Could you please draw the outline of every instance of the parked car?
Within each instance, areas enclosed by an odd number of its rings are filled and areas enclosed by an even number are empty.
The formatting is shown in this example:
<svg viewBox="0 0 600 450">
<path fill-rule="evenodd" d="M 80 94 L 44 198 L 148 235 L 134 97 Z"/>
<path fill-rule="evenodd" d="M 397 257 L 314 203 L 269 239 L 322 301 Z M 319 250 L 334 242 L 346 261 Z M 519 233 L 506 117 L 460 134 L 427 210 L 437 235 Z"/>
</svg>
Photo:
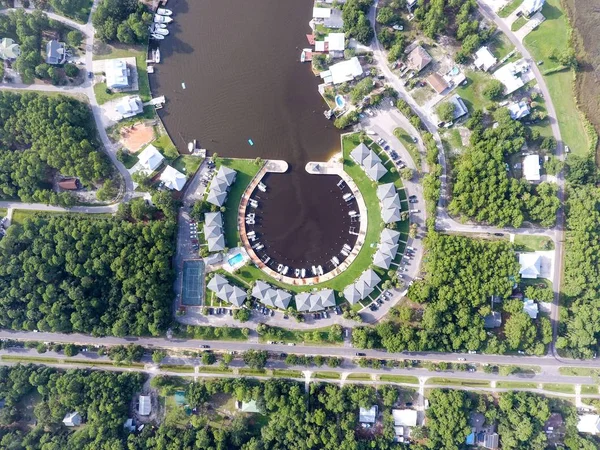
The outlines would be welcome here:
<svg viewBox="0 0 600 450">
<path fill-rule="evenodd" d="M 362 352 L 357 352 L 356 351 L 355 356 L 360 356 L 358 357 L 362 356 L 366 356 L 366 354 Z"/>
</svg>

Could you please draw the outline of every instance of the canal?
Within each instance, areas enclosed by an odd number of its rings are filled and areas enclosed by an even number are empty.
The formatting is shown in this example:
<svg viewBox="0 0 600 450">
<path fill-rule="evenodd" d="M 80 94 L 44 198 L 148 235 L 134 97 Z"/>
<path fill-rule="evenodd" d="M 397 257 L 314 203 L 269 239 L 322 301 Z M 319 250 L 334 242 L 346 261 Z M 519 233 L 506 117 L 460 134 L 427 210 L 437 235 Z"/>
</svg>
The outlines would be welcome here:
<svg viewBox="0 0 600 450">
<path fill-rule="evenodd" d="M 150 79 L 153 95 L 166 95 L 167 103 L 159 113 L 170 135 L 180 150 L 187 149 L 187 143 L 194 139 L 211 154 L 242 158 L 283 159 L 289 163 L 290 171 L 283 175 L 268 175 L 270 198 L 265 207 L 261 229 L 266 246 L 285 259 L 323 264 L 343 237 L 352 247 L 356 237 L 348 234 L 348 222 L 337 187 L 338 177 L 321 177 L 307 174 L 304 169 L 306 162 L 326 160 L 339 150 L 339 133 L 323 115 L 326 106 L 317 90 L 320 79 L 313 75 L 309 65 L 299 62 L 301 49 L 308 46 L 305 35 L 311 32 L 309 25 L 313 4 L 312 0 L 254 0 L 250 2 L 235 0 L 169 0 L 168 6 L 173 12 L 174 22 L 168 27 L 171 33 L 160 45 L 162 62 Z M 248 145 L 248 139 L 252 139 L 254 146 Z"/>
</svg>

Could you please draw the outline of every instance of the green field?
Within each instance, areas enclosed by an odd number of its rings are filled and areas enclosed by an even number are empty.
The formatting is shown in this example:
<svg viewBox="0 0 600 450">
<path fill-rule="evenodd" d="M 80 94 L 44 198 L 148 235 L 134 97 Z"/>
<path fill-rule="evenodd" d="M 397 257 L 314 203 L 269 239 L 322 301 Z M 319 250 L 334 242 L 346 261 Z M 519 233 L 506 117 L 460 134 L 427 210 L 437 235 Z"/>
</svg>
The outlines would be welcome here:
<svg viewBox="0 0 600 450">
<path fill-rule="evenodd" d="M 292 330 L 276 327 L 269 327 L 270 332 L 260 336 L 260 342 L 271 341 L 279 341 L 295 343 L 302 343 L 302 342 L 314 344 L 340 344 L 343 340 L 343 338 L 338 340 L 331 339 L 329 335 L 331 327 L 318 328 L 311 330 Z"/>
<path fill-rule="evenodd" d="M 196 173 L 202 162 L 203 158 L 197 156 L 187 155 L 181 155 L 171 163 L 173 167 L 190 178 Z"/>
<path fill-rule="evenodd" d="M 194 367 L 192 366 L 180 365 L 167 364 L 163 364 L 165 365 L 160 365 L 161 370 L 172 372 L 183 373 L 194 373 Z"/>
<path fill-rule="evenodd" d="M 565 70 L 560 72 L 544 75 L 545 80 L 552 98 L 561 132 L 562 137 L 566 145 L 570 147 L 572 152 L 579 155 L 587 155 L 589 151 L 589 140 L 577 106 L 573 89 L 573 74 L 571 70 Z M 566 16 L 561 7 L 560 0 L 547 0 L 541 12 L 547 18 L 539 27 L 524 38 L 524 43 L 536 61 L 540 60 L 545 62 L 540 68 L 543 72 L 560 65 L 557 61 L 552 59 L 553 54 L 566 50 L 569 46 L 569 27 Z"/>
<path fill-rule="evenodd" d="M 598 386 L 599 385 L 582 385 L 581 388 L 581 394 L 584 395 L 595 395 L 599 393 Z"/>
<path fill-rule="evenodd" d="M 535 389 L 538 387 L 537 383 L 531 382 L 521 382 L 503 381 L 499 381 L 496 385 L 497 388 L 512 389 Z"/>
<path fill-rule="evenodd" d="M 352 380 L 369 381 L 373 380 L 370 374 L 360 373 L 352 373 L 347 376 L 347 379 Z"/>
<path fill-rule="evenodd" d="M 526 251 L 531 251 L 554 250 L 554 244 L 552 240 L 546 236 L 534 235 L 525 235 L 517 234 L 514 238 L 514 244 L 519 247 L 524 249 Z"/>
<path fill-rule="evenodd" d="M 304 375 L 299 371 L 291 370 L 279 369 L 275 369 L 272 371 L 273 376 L 277 377 L 290 378 L 304 378 Z"/>
<path fill-rule="evenodd" d="M 569 384 L 549 383 L 543 385 L 544 390 L 563 393 L 574 394 L 575 392 L 574 386 Z"/>
<path fill-rule="evenodd" d="M 312 378 L 319 379 L 333 379 L 337 380 L 341 378 L 341 374 L 336 372 L 316 372 L 312 374 Z"/>
<path fill-rule="evenodd" d="M 52 216 L 69 214 L 75 216 L 90 218 L 104 219 L 112 217 L 112 215 L 107 213 L 91 214 L 78 213 L 64 212 L 46 211 L 26 210 L 13 210 L 12 223 L 15 224 L 22 224 L 26 219 L 37 216 L 43 216 L 47 217 Z"/>
<path fill-rule="evenodd" d="M 522 28 L 528 21 L 528 19 L 523 16 L 521 16 L 511 24 L 511 31 L 515 32 Z"/>
<path fill-rule="evenodd" d="M 186 328 L 186 332 L 182 336 L 203 340 L 239 340 L 237 341 L 247 340 L 247 337 L 244 336 L 241 328 L 226 327 L 196 326 L 191 326 L 191 325 Z"/>
<path fill-rule="evenodd" d="M 523 2 L 523 0 L 512 0 L 498 11 L 498 16 L 502 18 L 506 18 L 507 17 L 515 11 Z"/>
<path fill-rule="evenodd" d="M 95 83 L 93 87 L 96 100 L 99 105 L 102 105 L 108 102 L 132 94 L 129 92 L 116 92 L 112 91 L 108 92 L 106 83 L 102 82 L 103 83 Z"/>
<path fill-rule="evenodd" d="M 435 377 L 433 378 L 429 378 L 426 382 L 426 384 L 431 385 L 443 385 L 456 386 L 479 387 L 483 387 L 490 388 L 490 382 L 486 380 L 475 380 L 461 379 L 447 378 Z"/>
<path fill-rule="evenodd" d="M 419 384 L 418 378 L 413 376 L 393 375 L 382 375 L 379 377 L 381 381 L 393 382 L 396 383 Z"/>
<path fill-rule="evenodd" d="M 233 373 L 232 369 L 226 368 L 222 368 L 218 366 L 199 366 L 198 371 L 200 373 Z"/>
<path fill-rule="evenodd" d="M 471 112 L 477 109 L 483 109 L 492 106 L 494 102 L 484 97 L 483 92 L 489 82 L 493 79 L 491 75 L 480 71 L 466 70 L 465 74 L 468 82 L 466 86 L 462 85 L 456 89 L 456 93 L 462 98 L 470 112 Z"/>
<path fill-rule="evenodd" d="M 578 376 L 600 376 L 600 370 L 598 369 L 578 367 L 559 367 L 559 373 L 563 375 Z"/>
</svg>

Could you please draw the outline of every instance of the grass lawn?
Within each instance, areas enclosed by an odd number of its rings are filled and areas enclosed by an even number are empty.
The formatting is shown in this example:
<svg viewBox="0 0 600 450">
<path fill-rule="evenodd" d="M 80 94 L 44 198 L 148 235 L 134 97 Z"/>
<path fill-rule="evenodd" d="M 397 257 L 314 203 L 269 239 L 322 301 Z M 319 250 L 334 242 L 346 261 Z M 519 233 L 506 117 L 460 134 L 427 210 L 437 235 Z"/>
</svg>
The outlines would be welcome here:
<svg viewBox="0 0 600 450">
<path fill-rule="evenodd" d="M 62 10 L 57 10 L 57 13 L 61 15 L 71 19 L 79 23 L 84 24 L 87 22 L 93 4 L 93 0 L 86 0 L 82 6 L 79 10 L 74 11 Z"/>
<path fill-rule="evenodd" d="M 520 382 L 504 381 L 500 381 L 496 383 L 496 387 L 498 388 L 511 389 L 535 389 L 538 387 L 537 383 L 531 382 Z"/>
<path fill-rule="evenodd" d="M 593 376 L 600 375 L 600 370 L 596 369 L 589 368 L 575 367 L 559 367 L 559 373 L 563 375 L 578 376 Z"/>
<path fill-rule="evenodd" d="M 179 153 L 176 147 L 170 138 L 167 134 L 163 134 L 152 142 L 150 143 L 153 145 L 168 159 L 175 159 L 178 157 Z M 155 130 L 156 133 L 156 127 Z"/>
<path fill-rule="evenodd" d="M 144 102 L 151 100 L 151 95 L 146 62 L 147 54 L 147 50 L 146 46 L 131 46 L 127 47 L 123 46 L 119 46 L 103 45 L 101 52 L 94 52 L 94 60 L 110 59 L 117 58 L 132 57 L 136 57 L 136 66 L 138 74 L 138 83 L 139 89 L 138 93 Z M 123 93 L 125 95 L 131 95 L 132 92 Z M 96 93 L 96 84 L 94 87 Z"/>
<path fill-rule="evenodd" d="M 436 377 L 430 378 L 426 381 L 426 384 L 433 385 L 443 385 L 458 386 L 481 387 L 490 387 L 490 382 L 486 380 L 477 380 L 459 379 L 447 378 Z"/>
<path fill-rule="evenodd" d="M 598 386 L 596 385 L 582 385 L 581 388 L 581 394 L 586 395 L 590 395 L 597 394 L 599 393 Z"/>
<path fill-rule="evenodd" d="M 239 370 L 239 374 L 241 375 L 258 376 L 265 376 L 266 374 L 266 370 L 264 369 L 255 369 L 245 368 Z"/>
<path fill-rule="evenodd" d="M 30 210 L 13 210 L 12 223 L 21 224 L 27 219 L 36 216 L 48 216 L 70 214 L 70 215 L 81 216 L 88 218 L 99 218 L 104 219 L 112 217 L 112 215 L 107 213 L 97 214 L 70 213 L 64 212 L 42 211 Z"/>
<path fill-rule="evenodd" d="M 453 128 L 442 131 L 445 139 L 451 148 L 451 150 L 462 152 L 465 148 L 463 145 L 459 129 Z"/>
<path fill-rule="evenodd" d="M 139 160 L 137 156 L 126 151 L 123 151 L 123 156 L 121 161 L 123 164 L 127 169 L 131 169 L 138 161 Z"/>
<path fill-rule="evenodd" d="M 93 86 L 96 99 L 99 105 L 102 105 L 108 102 L 131 94 L 130 92 L 115 92 L 107 93 L 107 87 L 106 83 L 97 83 Z"/>
<path fill-rule="evenodd" d="M 26 362 L 34 363 L 36 362 L 41 363 L 58 364 L 62 362 L 56 358 L 40 357 L 35 357 L 11 355 L 2 355 L 1 357 L 2 361 L 21 362 Z"/>
<path fill-rule="evenodd" d="M 490 50 L 493 54 L 499 61 L 510 53 L 514 49 L 514 45 L 513 45 L 505 34 L 500 31 L 493 36 L 488 45 Z"/>
<path fill-rule="evenodd" d="M 528 19 L 523 16 L 521 16 L 511 24 L 511 31 L 515 32 L 522 28 L 528 21 Z"/>
<path fill-rule="evenodd" d="M 185 373 L 193 373 L 194 371 L 194 367 L 185 365 L 161 364 L 160 366 L 161 370 L 172 372 Z"/>
<path fill-rule="evenodd" d="M 5 217 L 7 214 L 7 209 L 5 208 L 0 208 L 0 217 Z"/>
<path fill-rule="evenodd" d="M 554 250 L 554 244 L 552 240 L 547 236 L 525 235 L 515 235 L 514 240 L 514 244 L 519 247 L 526 251 L 531 251 Z"/>
<path fill-rule="evenodd" d="M 456 89 L 456 93 L 461 97 L 470 111 L 486 108 L 493 105 L 494 103 L 483 96 L 483 92 L 487 85 L 493 78 L 491 75 L 480 71 L 466 70 L 466 75 L 468 82 L 466 86 L 461 86 Z"/>
<path fill-rule="evenodd" d="M 411 376 L 395 375 L 381 375 L 380 378 L 381 381 L 385 381 L 399 383 L 415 384 L 419 384 L 418 378 L 416 377 Z"/>
<path fill-rule="evenodd" d="M 394 131 L 394 135 L 399 139 L 406 149 L 410 155 L 416 167 L 419 172 L 421 171 L 421 155 L 417 147 L 413 141 L 410 134 L 405 130 L 401 128 L 396 128 Z"/>
<path fill-rule="evenodd" d="M 270 332 L 259 337 L 261 342 L 270 341 L 279 341 L 297 343 L 306 342 L 304 343 L 323 344 L 339 344 L 343 341 L 343 337 L 339 340 L 331 339 L 329 335 L 331 327 L 319 328 L 312 330 L 305 331 L 301 330 L 292 330 L 276 327 L 269 327 Z"/>
<path fill-rule="evenodd" d="M 336 372 L 316 372 L 312 374 L 312 378 L 319 379 L 336 379 L 336 380 L 341 378 L 341 374 Z"/>
<path fill-rule="evenodd" d="M 543 388 L 548 391 L 558 392 L 563 393 L 574 394 L 575 392 L 574 386 L 569 384 L 549 383 L 543 385 Z"/>
<path fill-rule="evenodd" d="M 203 160 L 203 158 L 197 156 L 187 155 L 181 155 L 171 163 L 173 167 L 190 178 L 195 174 Z"/>
<path fill-rule="evenodd" d="M 515 11 L 523 2 L 523 0 L 512 0 L 498 11 L 498 16 L 502 18 L 506 18 L 507 17 Z"/>
<path fill-rule="evenodd" d="M 189 325 L 183 334 L 185 337 L 189 337 L 194 339 L 209 340 L 224 340 L 243 341 L 247 340 L 247 337 L 243 335 L 241 328 L 225 327 L 197 326 L 193 326 Z"/>
<path fill-rule="evenodd" d="M 278 369 L 274 369 L 273 372 L 273 376 L 277 377 L 292 378 L 304 378 L 304 375 L 299 371 L 292 370 Z"/>
<path fill-rule="evenodd" d="M 226 245 L 230 248 L 237 247 L 240 240 L 238 231 L 237 222 L 238 209 L 242 196 L 253 177 L 258 173 L 262 165 L 256 164 L 254 160 L 245 159 L 217 158 L 215 162 L 218 169 L 221 164 L 237 171 L 235 182 L 231 187 L 225 205 L 224 222 Z"/>
<path fill-rule="evenodd" d="M 347 379 L 352 380 L 371 381 L 372 379 L 371 375 L 370 374 L 360 373 L 352 373 L 347 376 Z"/>
<path fill-rule="evenodd" d="M 548 75 L 544 75 L 555 109 L 563 140 L 570 148 L 574 154 L 587 155 L 589 151 L 589 140 L 579 111 L 577 107 L 572 85 L 573 81 L 573 74 L 570 70 L 566 70 Z M 560 4 L 560 0 L 547 0 L 543 7 L 542 12 L 546 19 L 539 27 L 524 38 L 524 43 L 531 53 L 534 60 L 544 61 L 542 72 L 557 66 L 558 62 L 551 59 L 553 53 L 562 51 L 568 48 L 569 32 L 567 18 Z"/>
<path fill-rule="evenodd" d="M 198 370 L 200 374 L 201 373 L 233 373 L 232 369 L 228 368 L 222 368 L 218 366 L 199 366 Z"/>
</svg>

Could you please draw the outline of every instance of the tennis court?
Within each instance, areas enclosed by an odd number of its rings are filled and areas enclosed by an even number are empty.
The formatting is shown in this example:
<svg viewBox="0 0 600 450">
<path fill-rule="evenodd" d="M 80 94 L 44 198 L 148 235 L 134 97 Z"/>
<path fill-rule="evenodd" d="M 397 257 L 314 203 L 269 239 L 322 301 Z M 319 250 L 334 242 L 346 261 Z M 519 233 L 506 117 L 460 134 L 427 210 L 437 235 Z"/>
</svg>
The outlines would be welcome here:
<svg viewBox="0 0 600 450">
<path fill-rule="evenodd" d="M 182 291 L 181 294 L 182 304 L 188 306 L 198 306 L 202 304 L 203 296 L 203 289 L 205 270 L 203 260 L 185 260 L 183 264 Z"/>
</svg>

